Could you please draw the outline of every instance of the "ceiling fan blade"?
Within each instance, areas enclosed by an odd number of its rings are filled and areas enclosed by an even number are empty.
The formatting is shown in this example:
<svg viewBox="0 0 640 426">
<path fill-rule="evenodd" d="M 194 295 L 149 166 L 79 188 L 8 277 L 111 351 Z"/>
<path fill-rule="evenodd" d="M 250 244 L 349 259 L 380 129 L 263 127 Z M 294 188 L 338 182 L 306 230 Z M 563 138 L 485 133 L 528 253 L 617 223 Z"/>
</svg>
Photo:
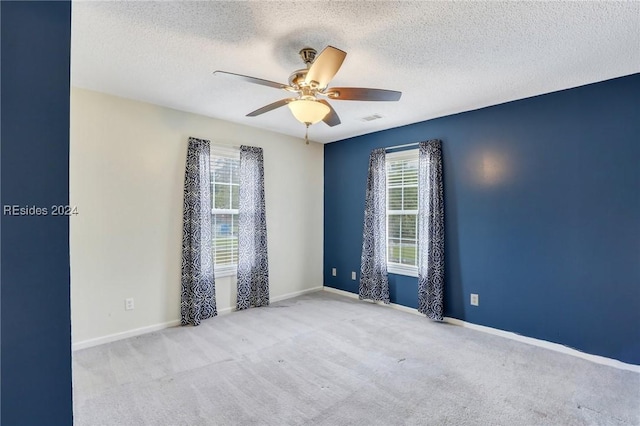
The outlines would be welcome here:
<svg viewBox="0 0 640 426">
<path fill-rule="evenodd" d="M 212 73 L 215 75 L 223 75 L 231 77 L 252 83 L 279 89 L 286 89 L 290 87 L 290 86 L 283 84 L 271 81 L 239 74 L 222 71 L 217 70 Z"/>
<path fill-rule="evenodd" d="M 247 113 L 247 117 L 254 117 L 270 111 L 276 109 L 285 105 L 294 100 L 296 98 L 287 98 L 272 103 L 258 109 L 248 114 Z"/>
<path fill-rule="evenodd" d="M 322 121 L 326 123 L 328 125 L 332 127 L 340 124 L 341 122 L 339 117 L 331 105 L 325 100 L 319 100 L 317 101 L 326 105 L 330 108 L 330 110 L 327 114 Z"/>
<path fill-rule="evenodd" d="M 377 101 L 398 101 L 403 93 L 401 92 L 388 90 L 365 88 L 341 87 L 335 87 L 327 90 L 326 94 L 330 99 L 341 100 Z"/>
<path fill-rule="evenodd" d="M 341 66 L 346 56 L 346 52 L 331 46 L 327 46 L 315 59 L 308 71 L 304 81 L 308 84 L 312 84 L 312 82 L 316 82 L 318 87 L 322 88 L 326 87 L 331 80 L 335 75 Z"/>
</svg>

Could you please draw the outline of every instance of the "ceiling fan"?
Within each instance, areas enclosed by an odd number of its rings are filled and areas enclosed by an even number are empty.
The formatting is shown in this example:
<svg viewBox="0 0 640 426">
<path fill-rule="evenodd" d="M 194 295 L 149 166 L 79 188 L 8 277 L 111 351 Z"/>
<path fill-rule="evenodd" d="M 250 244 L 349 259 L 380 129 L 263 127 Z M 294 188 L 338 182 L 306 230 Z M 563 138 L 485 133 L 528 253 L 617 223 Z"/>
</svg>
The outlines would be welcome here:
<svg viewBox="0 0 640 426">
<path fill-rule="evenodd" d="M 381 89 L 346 87 L 327 87 L 340 68 L 346 56 L 346 52 L 328 45 L 318 56 L 315 49 L 307 47 L 302 49 L 299 53 L 307 67 L 295 71 L 289 76 L 288 84 L 284 84 L 262 79 L 224 71 L 214 71 L 214 75 L 219 74 L 256 84 L 285 90 L 296 94 L 296 96 L 279 100 L 247 114 L 248 117 L 254 117 L 283 106 L 287 105 L 296 119 L 307 126 L 307 133 L 309 125 L 322 121 L 332 127 L 341 123 L 340 119 L 335 111 L 326 99 L 318 99 L 324 97 L 332 100 L 381 101 L 399 101 L 402 92 Z"/>
</svg>

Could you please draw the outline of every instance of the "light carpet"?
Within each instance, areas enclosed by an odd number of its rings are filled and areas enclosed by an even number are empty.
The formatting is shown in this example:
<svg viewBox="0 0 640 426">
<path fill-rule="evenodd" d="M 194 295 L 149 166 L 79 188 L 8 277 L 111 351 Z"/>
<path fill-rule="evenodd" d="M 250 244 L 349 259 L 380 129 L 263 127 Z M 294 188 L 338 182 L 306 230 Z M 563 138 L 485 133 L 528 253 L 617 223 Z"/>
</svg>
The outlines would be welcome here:
<svg viewBox="0 0 640 426">
<path fill-rule="evenodd" d="M 486 333 L 432 321 L 416 315 L 322 291 L 272 304 L 268 307 L 236 312 L 207 320 L 197 327 L 177 327 L 74 352 L 73 360 L 75 425 L 494 425 L 640 425 L 640 375 Z"/>
</svg>

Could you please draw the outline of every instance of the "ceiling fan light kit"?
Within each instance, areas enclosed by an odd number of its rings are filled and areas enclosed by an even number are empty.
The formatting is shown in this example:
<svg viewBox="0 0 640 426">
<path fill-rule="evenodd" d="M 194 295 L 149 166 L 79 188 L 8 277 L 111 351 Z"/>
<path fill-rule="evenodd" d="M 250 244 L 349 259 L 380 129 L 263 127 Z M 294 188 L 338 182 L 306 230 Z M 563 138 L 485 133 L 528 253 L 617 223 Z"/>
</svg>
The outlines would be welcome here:
<svg viewBox="0 0 640 426">
<path fill-rule="evenodd" d="M 315 100 L 303 99 L 297 99 L 287 104 L 295 118 L 302 123 L 309 125 L 315 124 L 323 120 L 330 110 L 328 106 Z"/>
<path fill-rule="evenodd" d="M 318 56 L 316 49 L 305 47 L 299 53 L 307 68 L 294 71 L 288 79 L 288 85 L 248 76 L 222 71 L 214 71 L 214 74 L 224 75 L 256 84 L 281 89 L 298 94 L 297 98 L 282 99 L 252 112 L 246 115 L 252 117 L 262 114 L 282 106 L 287 105 L 295 118 L 307 127 L 322 121 L 332 127 L 341 123 L 335 111 L 325 99 L 318 99 L 318 95 L 334 100 L 387 101 L 399 101 L 402 92 L 378 89 L 343 87 L 345 88 L 328 88 L 328 84 L 333 78 L 341 66 L 346 56 L 346 52 L 328 45 Z M 304 138 L 308 142 L 308 136 Z"/>
</svg>

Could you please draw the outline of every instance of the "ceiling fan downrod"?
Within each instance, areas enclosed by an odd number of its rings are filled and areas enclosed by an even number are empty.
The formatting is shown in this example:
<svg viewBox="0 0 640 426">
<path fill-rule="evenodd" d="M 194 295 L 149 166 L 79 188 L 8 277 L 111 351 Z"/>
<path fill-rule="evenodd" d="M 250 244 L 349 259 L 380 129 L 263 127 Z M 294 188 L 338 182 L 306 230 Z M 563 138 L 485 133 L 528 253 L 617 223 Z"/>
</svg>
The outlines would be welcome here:
<svg viewBox="0 0 640 426">
<path fill-rule="evenodd" d="M 309 47 L 305 47 L 299 51 L 299 53 L 302 59 L 308 68 L 311 66 L 315 59 L 317 52 L 315 49 Z"/>
</svg>

